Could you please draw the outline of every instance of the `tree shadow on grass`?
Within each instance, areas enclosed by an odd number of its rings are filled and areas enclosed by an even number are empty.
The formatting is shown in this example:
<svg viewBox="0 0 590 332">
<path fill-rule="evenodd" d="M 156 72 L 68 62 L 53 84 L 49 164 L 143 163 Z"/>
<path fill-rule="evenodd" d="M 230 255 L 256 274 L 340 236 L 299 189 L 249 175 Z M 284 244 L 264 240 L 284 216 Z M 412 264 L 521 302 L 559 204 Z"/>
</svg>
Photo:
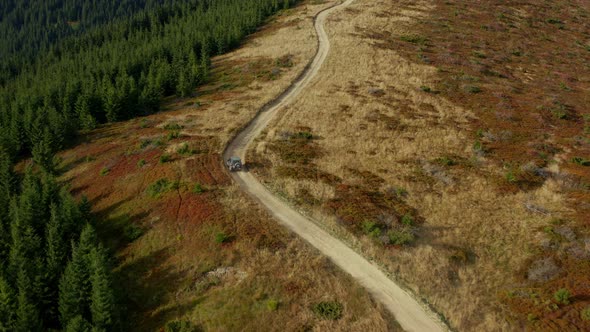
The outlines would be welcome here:
<svg viewBox="0 0 590 332">
<path fill-rule="evenodd" d="M 180 303 L 172 299 L 180 291 L 180 287 L 190 276 L 188 271 L 178 271 L 165 263 L 171 259 L 170 246 L 150 253 L 146 255 L 122 264 L 115 270 L 116 276 L 120 284 L 120 289 L 124 290 L 122 298 L 126 305 L 126 316 L 127 329 L 131 331 L 155 331 L 163 328 L 167 322 L 180 320 L 195 308 L 199 300 L 193 300 Z"/>
</svg>

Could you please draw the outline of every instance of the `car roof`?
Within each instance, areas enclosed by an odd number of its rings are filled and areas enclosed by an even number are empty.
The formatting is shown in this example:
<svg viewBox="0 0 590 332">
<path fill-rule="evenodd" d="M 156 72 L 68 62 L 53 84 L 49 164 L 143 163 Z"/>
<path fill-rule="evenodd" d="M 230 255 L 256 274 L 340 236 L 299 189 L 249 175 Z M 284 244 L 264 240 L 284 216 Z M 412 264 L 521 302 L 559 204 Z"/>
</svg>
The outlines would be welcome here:
<svg viewBox="0 0 590 332">
<path fill-rule="evenodd" d="M 238 157 L 231 157 L 230 160 L 233 161 L 240 161 L 242 160 Z"/>
</svg>

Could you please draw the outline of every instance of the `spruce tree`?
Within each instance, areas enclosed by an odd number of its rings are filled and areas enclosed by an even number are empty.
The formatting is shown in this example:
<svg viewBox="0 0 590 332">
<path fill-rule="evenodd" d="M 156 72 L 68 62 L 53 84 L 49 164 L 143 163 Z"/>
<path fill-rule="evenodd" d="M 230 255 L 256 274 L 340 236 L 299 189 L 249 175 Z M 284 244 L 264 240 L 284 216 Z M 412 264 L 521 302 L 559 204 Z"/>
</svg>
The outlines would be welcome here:
<svg viewBox="0 0 590 332">
<path fill-rule="evenodd" d="M 87 224 L 80 235 L 80 240 L 77 245 L 73 245 L 71 261 L 68 263 L 60 281 L 59 288 L 59 305 L 60 319 L 62 326 L 66 326 L 69 321 L 78 315 L 82 315 L 85 319 L 90 320 L 90 307 L 92 292 L 90 279 L 91 271 L 90 253 L 96 245 L 96 234 L 91 225 Z"/>
<path fill-rule="evenodd" d="M 15 292 L 5 279 L 0 275 L 0 332 L 7 332 L 14 331 L 15 327 L 16 315 L 15 317 L 16 309 L 16 303 Z"/>
<path fill-rule="evenodd" d="M 32 152 L 32 156 L 34 161 L 44 169 L 47 173 L 53 173 L 55 168 L 54 159 L 54 138 L 48 127 L 43 130 L 43 134 L 40 139 L 33 143 Z"/>
<path fill-rule="evenodd" d="M 69 321 L 67 325 L 65 327 L 65 332 L 93 332 L 91 324 L 80 315 L 78 315 Z"/>
<path fill-rule="evenodd" d="M 26 269 L 22 268 L 19 272 L 17 281 L 18 291 L 16 317 L 15 327 L 14 331 L 21 332 L 34 332 L 42 330 L 42 322 L 40 318 L 39 311 L 35 303 L 34 290 L 32 286 L 34 283 L 28 275 Z"/>
<path fill-rule="evenodd" d="M 115 322 L 115 298 L 112 287 L 111 274 L 107 261 L 106 255 L 100 247 L 94 249 L 91 253 L 92 277 L 91 275 L 92 289 L 92 300 L 91 304 L 92 322 L 95 328 L 99 330 L 111 330 Z"/>
</svg>

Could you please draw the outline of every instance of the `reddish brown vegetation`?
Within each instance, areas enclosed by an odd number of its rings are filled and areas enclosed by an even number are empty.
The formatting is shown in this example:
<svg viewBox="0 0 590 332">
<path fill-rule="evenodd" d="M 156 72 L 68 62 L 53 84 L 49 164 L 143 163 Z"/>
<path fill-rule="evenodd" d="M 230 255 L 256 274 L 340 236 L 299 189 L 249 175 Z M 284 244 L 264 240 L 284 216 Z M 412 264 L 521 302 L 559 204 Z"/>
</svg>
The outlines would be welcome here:
<svg viewBox="0 0 590 332">
<path fill-rule="evenodd" d="M 472 121 L 472 134 L 475 150 L 506 169 L 506 177 L 498 179 L 496 189 L 507 193 L 538 188 L 549 176 L 559 177 L 563 184 L 562 190 L 569 196 L 573 212 L 566 216 L 577 222 L 579 236 L 587 235 L 590 223 L 590 168 L 582 162 L 590 158 L 590 113 L 588 107 L 590 100 L 590 1 L 525 1 L 515 2 L 493 1 L 465 2 L 435 0 L 435 6 L 415 28 L 415 34 L 396 39 L 392 37 L 386 38 L 378 32 L 364 32 L 379 40 L 378 47 L 395 48 L 410 59 L 438 67 L 440 80 L 434 86 L 422 88 L 425 92 L 438 93 L 456 104 L 476 112 L 477 119 Z M 581 320 L 579 311 L 590 303 L 590 266 L 589 261 L 564 254 L 557 255 L 555 249 L 541 249 L 537 257 L 555 257 L 563 272 L 551 281 L 533 285 L 523 280 L 530 288 L 513 292 L 503 298 L 522 321 L 535 327 L 548 330 L 589 329 L 589 323 Z M 553 292 L 565 286 L 573 295 L 571 305 L 554 305 Z M 560 173 L 550 173 L 546 168 L 555 162 L 559 163 Z"/>
</svg>

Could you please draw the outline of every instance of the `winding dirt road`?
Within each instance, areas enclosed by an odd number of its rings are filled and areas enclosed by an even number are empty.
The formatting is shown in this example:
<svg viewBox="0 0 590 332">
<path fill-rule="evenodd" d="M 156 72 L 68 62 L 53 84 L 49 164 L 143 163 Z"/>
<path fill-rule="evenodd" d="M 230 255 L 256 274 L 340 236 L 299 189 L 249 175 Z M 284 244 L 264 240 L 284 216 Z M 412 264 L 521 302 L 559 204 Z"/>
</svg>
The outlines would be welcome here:
<svg viewBox="0 0 590 332">
<path fill-rule="evenodd" d="M 266 189 L 250 172 L 236 172 L 231 175 L 242 189 L 264 206 L 282 224 L 293 231 L 319 250 L 323 254 L 331 259 L 335 264 L 348 273 L 370 292 L 374 298 L 383 303 L 405 330 L 410 331 L 443 331 L 447 329 L 432 311 L 422 305 L 390 279 L 375 265 L 371 263 L 336 238 L 325 231 L 313 222 L 293 209 Z M 328 15 L 335 10 L 349 5 L 354 0 L 350 0 L 327 9 L 318 14 L 315 21 L 315 27 L 318 37 L 318 50 L 312 62 L 289 88 L 262 109 L 258 114 L 228 145 L 223 155 L 225 160 L 232 156 L 240 156 L 244 161 L 248 147 L 267 125 L 281 108 L 295 99 L 317 74 L 328 54 L 330 49 L 330 41 L 324 29 L 324 23 Z"/>
</svg>

